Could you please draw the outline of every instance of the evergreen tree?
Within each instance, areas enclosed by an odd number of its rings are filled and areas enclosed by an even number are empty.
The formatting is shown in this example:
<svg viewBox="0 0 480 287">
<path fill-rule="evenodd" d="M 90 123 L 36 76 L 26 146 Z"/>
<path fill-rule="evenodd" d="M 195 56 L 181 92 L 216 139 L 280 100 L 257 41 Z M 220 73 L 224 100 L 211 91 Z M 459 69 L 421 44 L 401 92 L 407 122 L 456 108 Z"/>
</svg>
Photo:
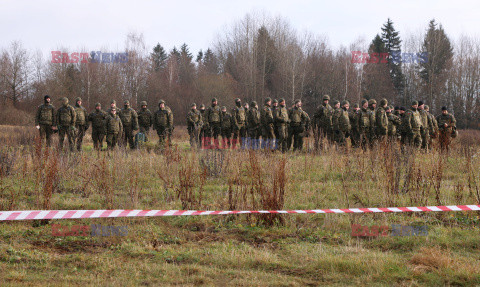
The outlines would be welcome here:
<svg viewBox="0 0 480 287">
<path fill-rule="evenodd" d="M 153 49 L 153 51 L 151 54 L 151 58 L 153 63 L 153 67 L 155 71 L 159 71 L 159 70 L 164 68 L 166 63 L 167 57 L 167 55 L 163 47 L 158 43 Z"/>
<path fill-rule="evenodd" d="M 389 70 L 392 81 L 396 91 L 403 98 L 404 82 L 405 78 L 404 77 L 401 66 L 402 65 L 401 61 L 395 61 L 392 55 L 397 54 L 397 55 L 401 54 L 401 42 L 399 32 L 395 31 L 393 26 L 393 22 L 388 17 L 387 21 L 381 29 L 382 31 L 382 39 L 385 47 L 385 51 L 389 53 L 388 62 Z"/>
</svg>

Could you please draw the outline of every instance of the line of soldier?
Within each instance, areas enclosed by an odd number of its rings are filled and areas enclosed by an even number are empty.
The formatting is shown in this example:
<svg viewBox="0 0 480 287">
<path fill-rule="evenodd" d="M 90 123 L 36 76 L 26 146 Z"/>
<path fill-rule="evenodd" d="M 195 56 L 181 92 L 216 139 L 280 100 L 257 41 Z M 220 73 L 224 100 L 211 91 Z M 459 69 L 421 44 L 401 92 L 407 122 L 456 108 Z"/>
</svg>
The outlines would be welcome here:
<svg viewBox="0 0 480 287">
<path fill-rule="evenodd" d="M 329 103 L 331 97 L 324 95 L 322 104 L 316 110 L 313 127 L 316 149 L 323 149 L 324 138 L 331 143 L 335 143 L 339 146 L 346 146 L 346 138 L 350 138 L 352 147 L 367 149 L 383 141 L 395 142 L 399 141 L 402 145 L 410 145 L 427 150 L 432 147 L 432 139 L 438 136 L 441 149 L 447 151 L 452 138 L 457 136 L 456 121 L 453 115 L 448 113 L 447 107 L 442 107 L 442 113 L 435 118 L 429 111 L 429 107 L 422 102 L 413 101 L 410 108 L 388 106 L 388 101 L 384 99 L 380 100 L 378 108 L 376 100 L 362 100 L 360 106 L 356 103 L 349 112 L 349 101 L 338 102 L 333 100 L 333 108 Z"/>
<path fill-rule="evenodd" d="M 302 100 L 295 100 L 289 108 L 287 108 L 285 99 L 275 100 L 267 97 L 264 102 L 264 106 L 260 109 L 255 101 L 243 105 L 239 98 L 235 99 L 235 105 L 230 114 L 225 106 L 219 108 L 217 99 L 213 98 L 208 109 L 202 104 L 197 111 L 196 103 L 191 104 L 191 109 L 188 113 L 186 120 L 192 148 L 211 149 L 229 148 L 236 149 L 238 145 L 243 149 L 260 149 L 278 150 L 285 152 L 290 149 L 293 142 L 293 150 L 302 150 L 304 136 L 308 136 L 310 117 L 302 108 Z M 219 137 L 223 138 L 220 146 Z"/>
<path fill-rule="evenodd" d="M 137 111 L 131 108 L 128 100 L 124 101 L 124 107 L 120 109 L 116 107 L 116 101 L 112 100 L 110 107 L 107 111 L 103 111 L 100 103 L 96 103 L 94 111 L 88 114 L 86 110 L 82 105 L 82 99 L 77 97 L 74 108 L 69 103 L 68 98 L 65 97 L 61 98 L 62 105 L 57 111 L 52 104 L 50 96 L 46 95 L 44 98 L 44 103 L 38 107 L 35 119 L 35 124 L 40 133 L 41 140 L 46 139 L 47 146 L 51 146 L 51 140 L 52 134 L 58 132 L 59 136 L 59 148 L 63 151 L 63 143 L 66 135 L 69 145 L 70 151 L 75 151 L 75 145 L 77 150 L 81 152 L 82 146 L 83 138 L 90 125 L 92 126 L 92 138 L 95 150 L 102 150 L 104 137 L 106 140 L 108 149 L 114 149 L 119 141 L 132 149 L 139 144 L 148 140 L 148 136 L 151 126 L 156 131 L 161 145 L 168 143 L 172 134 L 174 128 L 173 121 L 173 114 L 168 106 L 165 105 L 165 101 L 159 100 L 158 109 L 154 114 L 149 110 L 145 101 L 140 102 L 141 109 Z M 135 136 L 134 131 L 139 131 Z"/>
</svg>

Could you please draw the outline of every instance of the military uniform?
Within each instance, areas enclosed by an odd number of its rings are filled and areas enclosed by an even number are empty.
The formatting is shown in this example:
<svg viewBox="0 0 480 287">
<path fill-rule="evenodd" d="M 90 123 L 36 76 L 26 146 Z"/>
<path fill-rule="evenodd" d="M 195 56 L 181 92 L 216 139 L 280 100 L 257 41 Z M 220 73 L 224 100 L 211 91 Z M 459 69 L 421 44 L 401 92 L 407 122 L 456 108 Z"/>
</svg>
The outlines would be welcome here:
<svg viewBox="0 0 480 287">
<path fill-rule="evenodd" d="M 350 136 L 351 127 L 349 115 L 347 109 L 343 107 L 345 104 L 349 104 L 346 101 L 342 103 L 342 108 L 339 108 L 335 110 L 333 118 L 332 117 L 333 123 L 333 127 L 335 139 L 335 142 L 341 146 L 345 146 L 346 144 L 346 138 Z"/>
<path fill-rule="evenodd" d="M 437 117 L 438 126 L 439 130 L 439 140 L 441 149 L 444 150 L 448 151 L 449 150 L 449 146 L 451 142 L 452 134 L 456 132 L 456 121 L 453 115 L 448 113 L 443 115 L 443 113 L 438 116 Z M 447 108 L 442 108 L 442 112 L 444 109 L 447 110 L 445 109 Z"/>
<path fill-rule="evenodd" d="M 210 137 L 209 130 L 208 122 L 205 118 L 206 112 L 204 103 L 200 105 L 200 110 L 199 110 L 202 120 L 203 125 L 200 130 L 200 135 L 199 135 L 201 143 L 201 147 L 202 149 L 206 148 L 206 138 L 209 137 Z"/>
<path fill-rule="evenodd" d="M 359 134 L 359 143 L 363 150 L 366 150 L 369 145 L 369 142 L 370 136 L 369 136 L 371 128 L 370 118 L 370 114 L 368 110 L 368 108 L 364 108 L 362 104 L 362 107 L 357 114 L 357 118 Z"/>
<path fill-rule="evenodd" d="M 111 111 L 109 114 L 106 119 L 105 125 L 106 129 L 106 140 L 108 149 L 111 150 L 116 146 L 120 135 L 122 134 L 123 126 L 122 122 L 120 118 L 117 114 L 113 114 L 111 109 Z"/>
<path fill-rule="evenodd" d="M 324 103 L 318 107 L 314 115 L 315 142 L 315 148 L 318 149 L 321 143 L 323 138 L 327 138 L 328 140 L 332 140 L 333 129 L 332 118 L 334 110 L 328 103 L 324 102 L 331 99 L 327 94 L 323 98 Z"/>
<path fill-rule="evenodd" d="M 192 104 L 192 109 L 188 112 L 187 117 L 187 129 L 189 134 L 190 140 L 191 149 L 200 148 L 200 137 L 199 139 L 200 130 L 203 126 L 203 122 L 201 114 L 196 108 L 194 110 L 195 104 Z"/>
<path fill-rule="evenodd" d="M 391 112 L 389 113 L 387 113 L 388 123 L 388 129 L 387 134 L 389 142 L 396 142 L 398 139 L 398 134 L 397 130 L 399 126 L 400 126 L 402 121 L 400 117 Z"/>
<path fill-rule="evenodd" d="M 419 109 L 419 113 L 422 123 L 421 135 L 422 139 L 422 149 L 428 150 L 429 146 L 428 144 L 430 141 L 430 135 L 429 130 L 431 129 L 432 123 L 428 116 L 428 112 L 423 109 Z"/>
<path fill-rule="evenodd" d="M 293 151 L 299 150 L 300 152 L 303 148 L 303 142 L 304 134 L 307 130 L 309 125 L 310 119 L 307 113 L 300 107 L 295 106 L 290 112 L 289 116 L 290 122 L 290 126 L 292 131 L 293 143 Z"/>
<path fill-rule="evenodd" d="M 375 144 L 377 138 L 376 135 L 376 118 L 375 107 L 372 105 L 376 105 L 376 100 L 374 99 L 370 99 L 368 103 L 369 103 L 368 109 L 367 110 L 369 115 L 370 125 L 370 129 L 368 134 L 368 138 L 370 147 L 372 149 Z"/>
<path fill-rule="evenodd" d="M 58 121 L 59 137 L 59 146 L 61 151 L 63 148 L 63 142 L 66 134 L 69 145 L 70 150 L 73 151 L 74 149 L 75 126 L 76 120 L 76 114 L 74 108 L 68 104 L 68 99 L 63 97 L 62 102 L 62 106 L 57 111 L 57 115 L 56 117 Z"/>
<path fill-rule="evenodd" d="M 360 113 L 360 109 L 359 108 L 356 112 L 354 108 L 353 110 L 349 112 L 349 118 L 351 126 L 350 140 L 351 140 L 352 147 L 356 148 L 359 147 L 360 143 L 360 139 L 359 124 L 358 120 L 359 120 L 358 114 Z M 355 107 L 358 107 L 358 104 L 356 104 Z"/>
<path fill-rule="evenodd" d="M 431 148 L 432 144 L 432 139 L 437 138 L 438 136 L 438 124 L 436 119 L 434 115 L 429 112 L 429 108 L 426 104 L 425 106 L 425 110 L 427 111 L 427 115 L 429 120 L 430 125 L 429 126 L 429 142 L 428 144 Z"/>
<path fill-rule="evenodd" d="M 149 131 L 153 124 L 153 114 L 147 107 L 143 108 L 143 106 L 147 106 L 147 105 L 146 101 L 142 101 L 140 104 L 141 108 L 140 109 L 137 113 L 138 118 L 139 132 L 145 134 L 146 138 L 145 137 L 145 141 L 149 140 L 147 138 Z"/>
<path fill-rule="evenodd" d="M 375 131 L 376 139 L 381 142 L 385 140 L 388 133 L 388 117 L 386 113 L 386 106 L 388 103 L 386 99 L 382 99 L 381 101 L 380 99 L 380 106 L 376 109 L 375 114 Z"/>
<path fill-rule="evenodd" d="M 138 116 L 135 110 L 134 109 L 129 107 L 129 101 L 125 101 L 125 105 L 123 109 L 120 110 L 118 114 L 121 120 L 122 120 L 123 130 L 123 136 L 124 134 L 123 141 L 124 143 L 129 145 L 131 149 L 135 149 L 134 137 L 133 132 L 139 129 L 138 122 Z"/>
<path fill-rule="evenodd" d="M 76 119 L 75 128 L 76 126 L 76 146 L 78 151 L 80 151 L 83 140 L 83 139 L 88 128 L 88 115 L 86 109 L 82 106 L 77 103 L 82 101 L 81 98 L 77 98 L 76 101 L 75 107 Z"/>
<path fill-rule="evenodd" d="M 209 123 L 208 124 L 211 136 L 213 139 L 215 148 L 218 149 L 220 148 L 219 145 L 218 137 L 221 133 L 221 124 L 222 126 L 221 117 L 221 111 L 220 107 L 216 104 L 213 104 L 214 102 L 218 102 L 216 98 L 212 99 L 212 106 L 205 112 L 205 121 Z M 211 148 L 211 138 L 209 137 L 205 139 L 207 140 L 206 148 Z"/>
<path fill-rule="evenodd" d="M 106 119 L 109 115 L 104 111 L 100 109 L 95 109 L 88 117 L 88 122 L 91 122 L 92 128 L 92 135 L 93 145 L 96 150 L 101 150 L 101 149 L 103 145 L 103 140 L 105 136 L 106 131 L 105 124 Z M 100 103 L 96 103 L 96 107 L 101 107 Z"/>
<path fill-rule="evenodd" d="M 260 117 L 260 121 L 262 130 L 262 148 L 272 148 L 272 141 L 274 137 L 273 116 L 271 108 L 269 104 L 267 103 L 272 100 L 268 97 L 265 101 L 265 105 L 261 111 Z"/>
<path fill-rule="evenodd" d="M 416 108 L 412 108 L 405 112 L 405 115 L 403 121 L 403 125 L 404 131 L 406 135 L 406 141 L 407 143 L 416 147 L 420 147 L 422 143 L 421 131 L 422 127 L 422 123 L 420 115 Z"/>
<path fill-rule="evenodd" d="M 246 134 L 246 113 L 245 109 L 241 106 L 241 102 L 240 99 L 236 99 L 235 104 L 236 102 L 236 106 L 233 110 L 232 116 L 233 118 L 233 132 L 232 149 L 235 149 L 237 143 L 240 139 L 242 148 L 245 148 Z"/>
<path fill-rule="evenodd" d="M 224 112 L 225 107 L 222 108 L 221 119 L 221 127 L 222 145 L 222 149 L 226 149 L 230 148 L 231 144 L 232 130 L 232 125 L 233 119 L 231 114 L 225 110 Z"/>
<path fill-rule="evenodd" d="M 35 119 L 35 125 L 39 127 L 40 139 L 46 138 L 46 144 L 49 148 L 51 145 L 51 137 L 53 133 L 53 128 L 56 124 L 56 115 L 54 106 L 50 104 L 46 99 L 51 97 L 47 96 L 44 97 L 44 103 L 38 107 Z"/>
<path fill-rule="evenodd" d="M 173 114 L 170 109 L 166 106 L 160 109 L 160 105 L 166 103 L 162 100 L 160 100 L 159 105 L 159 109 L 155 112 L 153 122 L 153 127 L 156 131 L 159 138 L 159 145 L 163 146 L 167 140 L 169 145 L 169 142 L 173 127 Z"/>
<path fill-rule="evenodd" d="M 251 144 L 251 148 L 254 149 L 258 149 L 259 147 L 260 136 L 261 132 L 260 121 L 260 113 L 257 106 L 256 102 L 253 101 L 251 104 L 249 109 L 247 113 L 247 126 L 248 132 L 250 139 L 248 140 L 247 138 L 247 143 L 250 142 Z M 250 144 L 247 144 L 247 148 L 250 148 Z"/>
<path fill-rule="evenodd" d="M 277 131 L 278 136 L 277 139 L 278 148 L 283 152 L 285 152 L 288 150 L 287 145 L 287 139 L 288 135 L 287 128 L 288 125 L 290 120 L 289 119 L 288 111 L 284 104 L 282 105 L 282 101 L 284 103 L 284 99 L 280 99 L 280 103 L 279 107 L 275 110 L 274 118 L 275 124 Z"/>
</svg>

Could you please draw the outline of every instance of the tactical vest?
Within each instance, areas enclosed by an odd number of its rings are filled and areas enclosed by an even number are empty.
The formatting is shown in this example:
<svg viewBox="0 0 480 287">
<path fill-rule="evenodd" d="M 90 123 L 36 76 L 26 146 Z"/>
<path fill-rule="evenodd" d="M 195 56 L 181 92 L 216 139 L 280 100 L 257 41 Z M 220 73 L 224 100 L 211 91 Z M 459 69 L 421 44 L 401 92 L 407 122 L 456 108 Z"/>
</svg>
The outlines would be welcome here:
<svg viewBox="0 0 480 287">
<path fill-rule="evenodd" d="M 110 133 L 116 134 L 120 132 L 120 128 L 121 120 L 117 115 L 113 116 L 111 114 L 107 121 L 107 132 Z"/>
<path fill-rule="evenodd" d="M 71 125 L 72 117 L 72 113 L 71 115 L 73 108 L 70 106 L 63 106 L 57 111 L 59 112 L 59 116 L 58 121 L 60 126 L 69 126 Z"/>
<path fill-rule="evenodd" d="M 360 128 L 369 128 L 370 126 L 370 116 L 368 112 L 368 111 L 361 109 L 360 113 L 360 117 L 359 124 Z"/>
<path fill-rule="evenodd" d="M 53 125 L 53 121 L 54 115 L 53 117 L 54 109 L 52 105 L 42 105 L 39 107 L 40 111 L 39 124 Z"/>
<path fill-rule="evenodd" d="M 151 121 L 151 114 L 150 110 L 147 109 L 143 110 L 143 109 L 138 112 L 138 117 L 139 125 L 142 126 L 148 127 L 152 124 Z"/>
<path fill-rule="evenodd" d="M 131 108 L 125 109 L 121 109 L 119 114 L 120 118 L 122 121 L 123 125 L 127 125 L 131 123 L 132 121 L 132 110 Z"/>
<path fill-rule="evenodd" d="M 296 108 L 295 107 L 292 111 L 291 118 L 291 123 L 295 124 L 299 124 L 301 123 L 302 115 L 302 111 L 300 109 Z"/>
<path fill-rule="evenodd" d="M 221 118 L 221 114 L 220 116 L 221 111 L 219 107 L 217 106 L 213 107 L 211 107 L 209 113 L 209 119 L 208 119 L 210 123 L 219 123 Z"/>
<path fill-rule="evenodd" d="M 193 123 L 189 121 L 188 124 L 192 125 L 193 124 L 198 123 L 200 120 L 201 115 L 199 111 L 195 110 L 196 111 L 191 110 L 188 115 L 189 118 L 192 122 L 193 120 Z"/>
<path fill-rule="evenodd" d="M 168 110 L 164 109 L 161 109 L 157 111 L 155 115 L 155 122 L 158 126 L 165 127 L 168 125 L 168 114 L 169 114 Z"/>
<path fill-rule="evenodd" d="M 418 111 L 411 111 L 412 115 L 412 117 L 411 126 L 412 130 L 416 131 L 420 130 L 420 128 L 422 125 L 422 121 L 420 115 Z"/>
<path fill-rule="evenodd" d="M 223 115 L 222 113 L 223 120 L 222 118 L 222 123 L 221 127 L 224 129 L 228 129 L 231 128 L 231 122 L 232 116 L 228 113 L 224 113 Z"/>
<path fill-rule="evenodd" d="M 92 123 L 92 127 L 96 129 L 103 129 L 104 127 L 106 115 L 105 112 L 101 111 L 95 111 L 90 114 L 89 119 Z"/>
<path fill-rule="evenodd" d="M 75 106 L 76 120 L 76 125 L 84 125 L 86 124 L 85 111 L 83 107 L 77 106 L 76 108 Z"/>
<path fill-rule="evenodd" d="M 255 108 L 251 108 L 248 112 L 248 121 L 249 125 L 253 126 L 257 126 L 260 122 L 259 113 L 258 115 L 258 110 Z"/>
<path fill-rule="evenodd" d="M 246 118 L 245 111 L 243 107 L 238 107 L 237 106 L 235 116 L 236 114 L 236 119 L 237 123 L 241 125 L 245 123 Z"/>
</svg>

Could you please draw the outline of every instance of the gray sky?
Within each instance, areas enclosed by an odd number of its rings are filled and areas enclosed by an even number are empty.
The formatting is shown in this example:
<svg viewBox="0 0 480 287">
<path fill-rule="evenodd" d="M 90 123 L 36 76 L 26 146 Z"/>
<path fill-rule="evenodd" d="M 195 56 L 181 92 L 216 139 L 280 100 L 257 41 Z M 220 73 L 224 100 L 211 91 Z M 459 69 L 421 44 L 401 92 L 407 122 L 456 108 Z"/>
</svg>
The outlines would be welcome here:
<svg viewBox="0 0 480 287">
<path fill-rule="evenodd" d="M 333 1 L 293 0 L 259 1 L 246 0 L 240 1 L 225 0 L 201 1 L 155 1 L 151 0 L 113 1 L 90 0 L 78 1 L 0 0 L 0 29 L 1 41 L 0 48 L 6 48 L 13 40 L 20 40 L 25 48 L 32 51 L 39 49 L 49 58 L 51 50 L 61 47 L 66 47 L 71 51 L 78 51 L 83 47 L 88 51 L 109 49 L 110 53 L 120 51 L 125 45 L 126 35 L 130 32 L 142 32 L 149 50 L 158 42 L 167 49 L 186 43 L 194 55 L 201 49 L 205 49 L 212 46 L 216 36 L 225 27 L 242 18 L 248 13 L 258 11 L 274 16 L 281 16 L 287 19 L 294 28 L 301 32 L 306 30 L 315 34 L 327 36 L 331 47 L 336 48 L 342 45 L 347 47 L 357 39 L 363 38 L 369 43 L 389 17 L 393 20 L 395 28 L 400 32 L 400 36 L 425 30 L 430 19 L 434 18 L 441 23 L 452 40 L 463 34 L 476 37 L 480 28 L 480 1 L 401 1 Z"/>
</svg>

